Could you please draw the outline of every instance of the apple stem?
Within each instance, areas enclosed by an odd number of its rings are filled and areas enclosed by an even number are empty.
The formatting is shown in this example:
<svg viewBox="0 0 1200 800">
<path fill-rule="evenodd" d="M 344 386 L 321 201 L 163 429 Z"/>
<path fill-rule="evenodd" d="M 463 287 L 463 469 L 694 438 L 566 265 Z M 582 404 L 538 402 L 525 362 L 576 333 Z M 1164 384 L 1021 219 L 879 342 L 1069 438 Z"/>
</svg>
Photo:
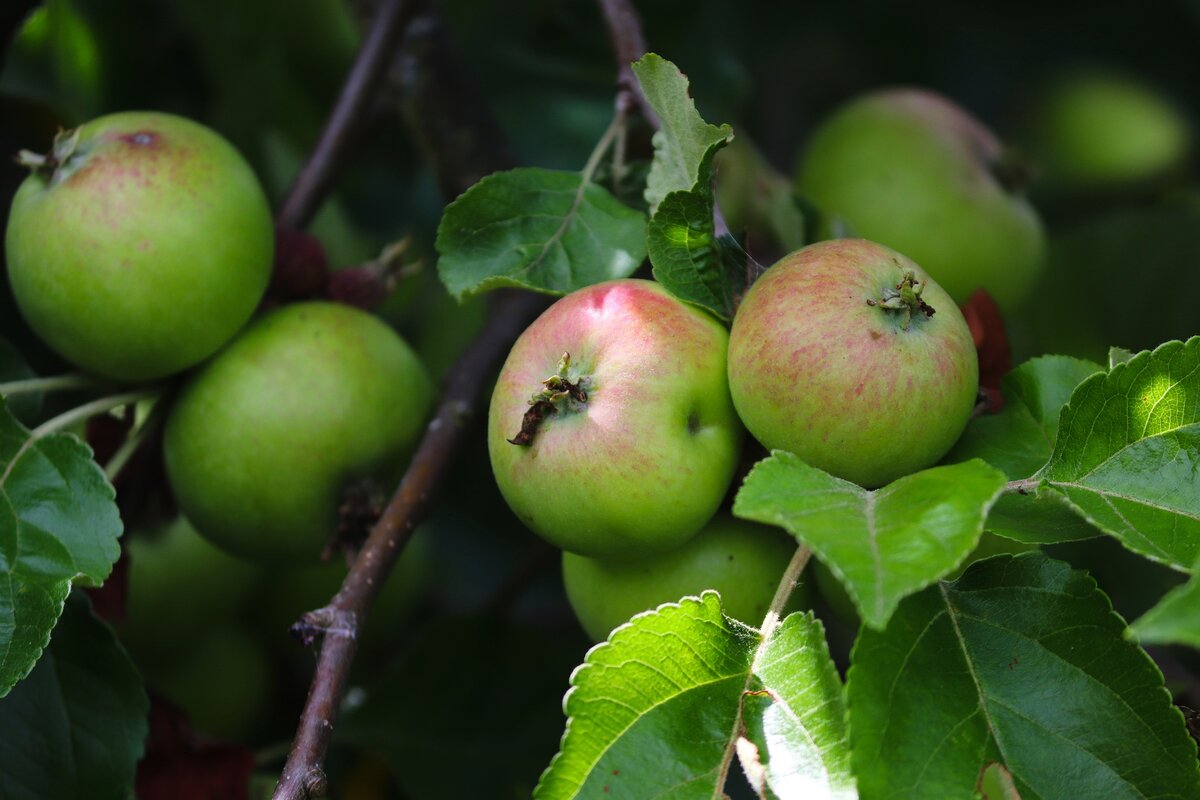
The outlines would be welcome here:
<svg viewBox="0 0 1200 800">
<path fill-rule="evenodd" d="M 35 441 L 110 410 L 158 396 L 160 390 L 155 388 L 136 391 L 103 397 L 72 409 L 46 421 L 32 431 L 31 441 Z"/>
<path fill-rule="evenodd" d="M 7 397 L 25 394 L 65 390 L 91 388 L 107 384 L 91 376 L 80 373 L 71 373 L 58 376 L 32 378 L 8 382 L 0 384 L 0 396 Z"/>
<path fill-rule="evenodd" d="M 761 628 L 761 634 L 764 641 L 768 641 L 782 621 L 783 611 L 787 603 L 811 557 L 813 551 L 806 545 L 801 545 L 794 554 L 779 584 Z"/>
<path fill-rule="evenodd" d="M 580 404 L 586 404 L 588 397 L 585 386 L 586 376 L 581 376 L 573 382 L 569 379 L 570 363 L 570 353 L 563 353 L 555 374 L 542 381 L 543 389 L 532 396 L 529 402 L 530 407 L 523 416 L 521 430 L 507 442 L 519 446 L 531 446 L 534 436 L 544 420 L 551 415 L 557 414 L 562 403 L 573 401 Z"/>
<path fill-rule="evenodd" d="M 110 483 L 115 483 L 121 472 L 142 444 L 161 427 L 165 421 L 169 404 L 164 402 L 158 402 L 154 406 L 148 417 L 140 427 L 127 436 L 118 449 L 107 462 L 104 468 L 106 477 Z"/>
<path fill-rule="evenodd" d="M 1022 194 L 1035 176 L 1033 165 L 1024 155 L 1012 149 L 1004 149 L 989 165 L 989 169 L 993 177 L 1008 194 Z"/>
<path fill-rule="evenodd" d="M 926 286 L 926 280 L 917 282 L 914 270 L 905 270 L 902 280 L 893 287 L 885 288 L 882 299 L 876 300 L 870 299 L 866 301 L 868 305 L 890 311 L 900 311 L 902 315 L 901 328 L 907 331 L 910 326 L 913 312 L 916 311 L 928 318 L 936 314 L 935 309 L 923 300 L 921 296 Z"/>
</svg>

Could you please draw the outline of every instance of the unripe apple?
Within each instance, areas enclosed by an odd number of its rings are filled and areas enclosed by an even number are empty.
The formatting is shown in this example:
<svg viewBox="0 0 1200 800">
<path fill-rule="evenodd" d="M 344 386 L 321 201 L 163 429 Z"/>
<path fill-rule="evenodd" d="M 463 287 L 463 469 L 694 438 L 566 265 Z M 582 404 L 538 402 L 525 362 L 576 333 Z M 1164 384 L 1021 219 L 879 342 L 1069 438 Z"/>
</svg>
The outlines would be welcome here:
<svg viewBox="0 0 1200 800">
<path fill-rule="evenodd" d="M 1090 190 L 1125 186 L 1157 178 L 1182 165 L 1189 153 L 1192 137 L 1189 124 L 1176 107 L 1149 85 L 1111 71 L 1078 69 L 1057 77 L 1039 95 L 1029 119 L 1029 149 L 1047 186 L 1055 190 Z"/>
<path fill-rule="evenodd" d="M 978 363 L 972 336 L 957 305 L 921 268 L 904 256 L 884 246 L 864 240 L 843 239 L 816 243 L 782 258 L 753 285 L 736 313 L 730 336 L 729 379 L 734 405 L 750 433 L 769 449 L 783 449 L 832 474 L 867 487 L 876 487 L 935 464 L 959 437 L 973 410 L 978 388 Z"/>
<path fill-rule="evenodd" d="M 169 481 L 184 515 L 210 540 L 231 552 L 267 561 L 315 562 L 334 533 L 346 489 L 351 483 L 373 482 L 387 500 L 423 428 L 433 397 L 433 385 L 423 366 L 398 333 L 367 312 L 328 302 L 310 302 L 281 307 L 256 321 L 189 380 L 170 413 L 164 433 L 164 454 Z"/>
<path fill-rule="evenodd" d="M 630 620 L 636 614 L 713 588 L 721 594 L 723 613 L 754 627 L 761 625 L 790 560 L 797 548 L 796 542 L 778 529 L 721 515 L 714 518 L 700 533 L 679 547 L 661 554 L 637 560 L 599 560 L 564 552 L 563 577 L 568 599 L 585 631 L 596 641 L 604 640 L 614 628 Z M 789 601 L 790 609 L 806 607 L 806 583 L 798 584 Z"/>
<path fill-rule="evenodd" d="M 220 550 L 198 534 L 184 518 L 178 518 L 156 534 L 137 533 L 127 542 L 129 566 L 125 620 L 116 626 L 121 638 L 142 665 L 159 665 L 177 661 L 196 639 L 216 627 L 228 624 L 237 619 L 252 595 L 260 577 L 258 566 Z"/>
<path fill-rule="evenodd" d="M 212 355 L 243 326 L 258 305 L 270 276 L 275 235 L 270 210 L 257 178 L 236 150 L 214 131 L 189 120 L 160 112 L 126 112 L 101 117 L 58 137 L 53 152 L 37 165 L 15 195 L 6 233 L 7 266 L 13 294 L 24 317 L 37 334 L 60 355 L 89 372 L 120 380 L 150 380 L 180 371 Z M 41 159 L 23 153 L 31 164 Z"/>
<path fill-rule="evenodd" d="M 596 557 L 631 558 L 672 549 L 696 534 L 713 515 L 724 496 L 737 463 L 742 434 L 725 379 L 727 332 L 713 317 L 674 298 L 656 282 L 621 279 L 588 287 L 560 299 L 537 319 L 516 341 L 497 380 L 489 410 L 488 441 L 491 464 L 500 490 L 513 511 L 532 530 L 565 550 Z"/>
<path fill-rule="evenodd" d="M 825 213 L 843 219 L 853 234 L 895 248 L 922 265 L 956 302 L 964 302 L 976 288 L 985 288 L 1005 310 L 1015 307 L 1031 289 L 1043 260 L 1046 238 L 1038 215 L 1022 193 L 1024 178 L 1016 161 L 987 128 L 954 103 L 934 93 L 918 89 L 898 88 L 874 92 L 853 100 L 831 116 L 814 133 L 803 154 L 797 172 L 797 188 Z"/>
</svg>

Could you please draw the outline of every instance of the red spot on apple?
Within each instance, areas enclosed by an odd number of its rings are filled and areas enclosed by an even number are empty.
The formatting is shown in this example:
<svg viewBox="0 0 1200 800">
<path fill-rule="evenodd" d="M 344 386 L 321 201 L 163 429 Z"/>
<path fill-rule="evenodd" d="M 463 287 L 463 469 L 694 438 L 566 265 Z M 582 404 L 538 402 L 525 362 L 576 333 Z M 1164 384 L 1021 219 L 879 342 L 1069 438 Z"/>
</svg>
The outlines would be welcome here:
<svg viewBox="0 0 1200 800">
<path fill-rule="evenodd" d="M 142 130 L 119 136 L 120 140 L 137 147 L 154 147 L 159 145 L 161 138 L 157 133 Z"/>
</svg>

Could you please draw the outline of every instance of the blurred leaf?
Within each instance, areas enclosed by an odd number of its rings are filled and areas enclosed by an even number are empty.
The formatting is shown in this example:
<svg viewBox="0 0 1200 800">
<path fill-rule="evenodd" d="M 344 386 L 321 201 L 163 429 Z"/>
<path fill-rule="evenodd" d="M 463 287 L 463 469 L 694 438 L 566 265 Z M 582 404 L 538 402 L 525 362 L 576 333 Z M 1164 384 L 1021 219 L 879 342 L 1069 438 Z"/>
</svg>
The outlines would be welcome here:
<svg viewBox="0 0 1200 800">
<path fill-rule="evenodd" d="M 1128 349 L 1114 346 L 1109 348 L 1108 363 L 1109 370 L 1118 364 L 1124 363 L 1132 359 L 1136 354 Z"/>
<path fill-rule="evenodd" d="M 754 466 L 734 500 L 735 516 L 783 527 L 812 550 L 845 586 L 866 625 L 882 629 L 903 597 L 925 587 L 960 564 L 977 544 L 987 512 L 1006 485 L 1004 475 L 980 460 L 929 469 L 905 477 L 872 492 L 810 466 L 791 453 L 777 451 Z"/>
<path fill-rule="evenodd" d="M 479 619 L 442 620 L 404 648 L 407 655 L 367 689 L 365 699 L 340 717 L 335 735 L 338 742 L 377 753 L 387 761 L 406 797 L 418 800 L 473 800 L 477 798 L 529 796 L 547 754 L 553 751 L 561 731 L 561 690 L 563 678 L 578 661 L 580 649 L 574 637 L 551 636 L 522 626 Z"/>
<path fill-rule="evenodd" d="M 580 173 L 524 168 L 488 175 L 447 207 L 437 233 L 438 271 L 448 290 L 458 299 L 501 286 L 516 286 L 554 294 L 565 294 L 588 285 L 631 275 L 645 259 L 645 219 L 642 214 L 621 204 L 604 188 L 585 179 Z"/>
<path fill-rule="evenodd" d="M 1130 550 L 1187 572 L 1200 556 L 1200 382 L 1200 336 L 1186 342 L 1170 342 L 1084 381 L 1075 391 L 1061 415 L 1060 432 L 1050 462 L 1035 476 L 1066 498 L 1088 521 L 1120 540 Z"/>
<path fill-rule="evenodd" d="M 6 340 L 0 338 L 0 383 L 24 380 L 37 377 L 31 368 L 27 365 L 19 352 Z M 9 410 L 18 420 L 30 425 L 41 408 L 42 393 L 25 393 L 6 399 Z"/>
<path fill-rule="evenodd" d="M 1143 644 L 1180 644 L 1200 649 L 1200 579 L 1194 574 L 1190 580 L 1167 593 L 1157 604 L 1138 619 L 1130 627 L 1130 633 Z"/>
<path fill-rule="evenodd" d="M 693 191 L 700 182 L 708 183 L 711 175 L 712 160 L 717 150 L 732 139 L 733 131 L 729 125 L 716 126 L 706 123 L 699 114 L 688 92 L 688 81 L 675 65 L 653 53 L 648 53 L 633 64 L 633 70 L 647 99 L 659 116 L 661 125 L 653 138 L 655 154 L 647 182 L 646 197 L 652 212 L 656 212 L 666 196 L 675 191 Z"/>
<path fill-rule="evenodd" d="M 29 676 L 0 702 L 0 786 L 0 795 L 7 800 L 44 800 L 48 798 L 77 798 L 125 800 L 131 796 L 135 766 L 143 752 L 149 704 L 136 669 L 108 627 L 91 614 L 87 600 L 76 592 L 68 600 L 48 649 Z"/>
<path fill-rule="evenodd" d="M 1021 797 L 1060 800 L 1089 797 L 1146 797 L 1200 798 L 1200 778 L 1194 741 L 1190 738 L 1154 663 L 1139 647 L 1122 639 L 1124 623 L 1088 576 L 1036 553 L 1012 557 L 1000 556 L 975 564 L 958 581 L 941 583 L 904 602 L 884 631 L 863 629 L 854 650 L 847 685 L 854 767 L 863 798 L 971 797 L 984 766 L 993 761 L 1005 764 Z"/>
<path fill-rule="evenodd" d="M 104 60 L 100 43 L 88 20 L 70 0 L 48 0 L 28 16 L 12 42 L 0 76 L 0 92 L 43 102 L 56 110 L 67 125 L 77 125 L 97 115 L 104 104 L 103 87 Z"/>
<path fill-rule="evenodd" d="M 809 614 L 789 616 L 765 644 L 757 632 L 721 614 L 719 596 L 712 591 L 638 615 L 589 652 L 586 662 L 574 672 L 564 706 L 569 719 L 561 748 L 543 775 L 533 796 L 541 800 L 612 796 L 641 797 L 710 798 L 721 796 L 729 757 L 736 746 L 754 780 L 779 792 L 805 787 L 805 798 L 853 798 L 853 781 L 849 774 L 840 684 L 824 643 L 823 627 Z M 740 737 L 739 713 L 745 713 L 745 737 Z M 687 736 L 671 735 L 685 729 Z"/>
<path fill-rule="evenodd" d="M 0 698 L 29 673 L 45 647 L 74 579 L 83 576 L 96 585 L 103 581 L 119 556 L 118 538 L 123 530 L 114 501 L 115 493 L 86 445 L 72 434 L 54 434 L 36 439 L 14 419 L 0 399 L 0 537 Z"/>
<path fill-rule="evenodd" d="M 744 741 L 738 742 L 738 752 L 745 774 L 760 796 L 769 788 L 772 797 L 847 800 L 857 797 L 851 768 L 841 681 L 830 657 L 823 624 L 810 613 L 789 615 L 756 659 L 753 669 L 756 676 L 743 700 Z"/>
<path fill-rule="evenodd" d="M 1051 454 L 1058 431 L 1059 415 L 1075 387 L 1087 377 L 1103 369 L 1091 362 L 1064 356 L 1045 356 L 1027 361 L 1007 374 L 1001 383 L 1005 404 L 1000 413 L 980 415 L 971 420 L 962 436 L 943 461 L 950 464 L 976 457 L 1005 472 L 1010 479 L 1026 478 L 1044 466 Z M 1005 494 L 991 509 L 986 525 L 987 530 L 1027 543 L 1047 543 L 1078 540 L 1099 534 L 1056 495 Z"/>
<path fill-rule="evenodd" d="M 1058 430 L 1060 412 L 1077 386 L 1090 375 L 1104 370 L 1093 362 L 1062 356 L 1045 356 L 1028 361 L 1009 372 L 1002 383 L 1005 406 L 999 413 L 981 415 L 972 419 L 958 442 L 944 460 L 947 464 L 978 457 L 1004 472 L 1010 479 L 1026 478 L 1044 466 L 1051 455 Z"/>
</svg>

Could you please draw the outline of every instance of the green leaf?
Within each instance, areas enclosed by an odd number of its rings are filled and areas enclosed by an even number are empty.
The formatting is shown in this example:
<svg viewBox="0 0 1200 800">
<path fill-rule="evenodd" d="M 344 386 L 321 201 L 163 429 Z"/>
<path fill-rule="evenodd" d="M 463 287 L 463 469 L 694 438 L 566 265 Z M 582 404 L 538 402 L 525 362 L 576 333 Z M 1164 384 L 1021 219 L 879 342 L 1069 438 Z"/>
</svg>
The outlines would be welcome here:
<svg viewBox="0 0 1200 800">
<path fill-rule="evenodd" d="M 569 718 L 561 747 L 534 792 L 536 800 L 565 800 L 596 797 L 649 797 L 706 800 L 719 796 L 735 749 L 745 757 L 748 771 L 778 792 L 805 785 L 811 798 L 852 798 L 840 684 L 824 643 L 823 628 L 810 614 L 789 616 L 766 643 L 758 632 L 722 615 L 718 595 L 710 591 L 638 615 L 589 652 L 585 663 L 574 672 L 563 706 Z"/>
<path fill-rule="evenodd" d="M 6 339 L 0 339 L 0 383 L 20 381 L 36 377 L 35 373 L 29 367 L 16 349 Z M 11 413 L 20 420 L 30 423 L 40 410 L 42 399 L 41 393 L 26 393 L 7 399 Z"/>
<path fill-rule="evenodd" d="M 655 154 L 647 181 L 646 198 L 653 214 L 669 193 L 677 191 L 692 191 L 701 179 L 711 174 L 711 163 L 716 151 L 732 139 L 732 128 L 727 125 L 716 126 L 705 122 L 696 109 L 694 102 L 688 93 L 688 80 L 675 65 L 653 53 L 648 53 L 633 64 L 632 68 L 645 96 L 660 118 L 661 125 L 653 138 Z"/>
<path fill-rule="evenodd" d="M 1077 386 L 1089 376 L 1104 370 L 1101 366 L 1089 361 L 1063 356 L 1045 356 L 1027 361 L 1007 374 L 1001 383 L 1005 404 L 1000 413 L 980 415 L 971 420 L 959 441 L 944 460 L 949 464 L 978 457 L 1002 471 L 1012 480 L 1028 477 L 1044 466 L 1051 455 L 1057 435 L 1060 412 Z"/>
<path fill-rule="evenodd" d="M 646 224 L 644 215 L 620 203 L 608 191 L 575 172 L 524 168 L 488 175 L 447 207 L 437 230 L 438 272 L 448 291 L 458 299 L 502 286 L 515 286 L 553 294 L 565 294 L 598 282 L 627 277 L 638 268 L 646 256 Z"/>
<path fill-rule="evenodd" d="M 733 508 L 735 516 L 783 527 L 811 549 L 845 586 L 866 625 L 882 629 L 902 598 L 921 589 L 958 566 L 977 544 L 988 511 L 1007 483 L 1003 474 L 978 459 L 960 464 L 937 467 L 910 475 L 872 492 L 810 466 L 793 454 L 777 451 L 754 467 L 738 493 Z"/>
<path fill-rule="evenodd" d="M 666 197 L 648 225 L 647 246 L 654 277 L 678 298 L 702 307 L 724 320 L 730 320 L 734 312 L 737 298 L 745 289 L 745 275 L 744 262 L 739 263 L 740 248 L 732 238 L 716 238 L 711 190 L 698 189 L 690 192 L 673 192 Z"/>
<path fill-rule="evenodd" d="M 1085 380 L 1075 391 L 1061 415 L 1059 435 L 1050 461 L 1035 477 L 1060 494 L 1092 524 L 1121 541 L 1130 550 L 1183 571 L 1190 570 L 1200 554 L 1200 336 L 1186 342 L 1170 342 Z"/>
<path fill-rule="evenodd" d="M 854 767 L 863 799 L 881 798 L 971 797 L 986 763 L 1003 762 L 1024 800 L 1074 800 L 1079 797 L 1200 799 L 1200 778 L 1195 747 L 1154 663 L 1139 647 L 1123 639 L 1124 623 L 1088 575 L 1036 552 L 1013 557 L 999 556 L 975 564 L 956 582 L 942 582 L 905 601 L 884 631 L 863 630 L 855 646 L 847 685 Z"/>
<path fill-rule="evenodd" d="M 1045 465 L 1051 454 L 1057 435 L 1060 412 L 1077 386 L 1090 375 L 1103 370 L 1093 362 L 1062 356 L 1046 356 L 1027 361 L 1005 376 L 1002 387 L 1006 405 L 1000 413 L 975 417 L 943 462 L 954 463 L 977 457 L 1002 470 L 1011 480 L 1026 478 Z M 1053 494 L 1005 494 L 992 508 L 986 524 L 988 531 L 1024 542 L 1042 544 L 1087 539 L 1100 533 Z"/>
<path fill-rule="evenodd" d="M 738 755 L 748 780 L 761 796 L 769 789 L 774 797 L 843 800 L 851 800 L 857 796 L 851 767 L 841 683 L 829 653 L 823 626 L 810 612 L 789 615 L 757 658 L 754 667 L 755 679 L 743 702 L 744 739 L 738 742 Z"/>
<path fill-rule="evenodd" d="M 1014 540 L 1031 544 L 1053 544 L 1090 539 L 1099 535 L 1099 531 L 1076 513 L 1070 505 L 1060 496 L 1051 492 L 1041 494 L 1005 492 L 990 509 L 985 525 L 987 531 Z"/>
<path fill-rule="evenodd" d="M 1142 644 L 1180 644 L 1200 649 L 1200 579 L 1195 572 L 1190 580 L 1167 593 L 1156 605 L 1147 611 L 1130 626 L 1130 634 L 1136 637 Z"/>
<path fill-rule="evenodd" d="M 42 800 L 46 798 L 78 798 L 124 800 L 132 796 L 135 767 L 143 752 L 149 704 L 137 670 L 109 628 L 91 614 L 87 600 L 76 593 L 69 600 L 47 651 L 28 677 L 0 702 L 0 795 L 7 800 Z"/>
<path fill-rule="evenodd" d="M 96 585 L 106 578 L 119 555 L 118 539 L 122 531 L 112 487 L 92 457 L 91 449 L 72 434 L 55 434 L 36 439 L 14 419 L 0 399 L 0 698 L 32 669 L 46 645 L 74 578 L 84 577 Z"/>
</svg>

